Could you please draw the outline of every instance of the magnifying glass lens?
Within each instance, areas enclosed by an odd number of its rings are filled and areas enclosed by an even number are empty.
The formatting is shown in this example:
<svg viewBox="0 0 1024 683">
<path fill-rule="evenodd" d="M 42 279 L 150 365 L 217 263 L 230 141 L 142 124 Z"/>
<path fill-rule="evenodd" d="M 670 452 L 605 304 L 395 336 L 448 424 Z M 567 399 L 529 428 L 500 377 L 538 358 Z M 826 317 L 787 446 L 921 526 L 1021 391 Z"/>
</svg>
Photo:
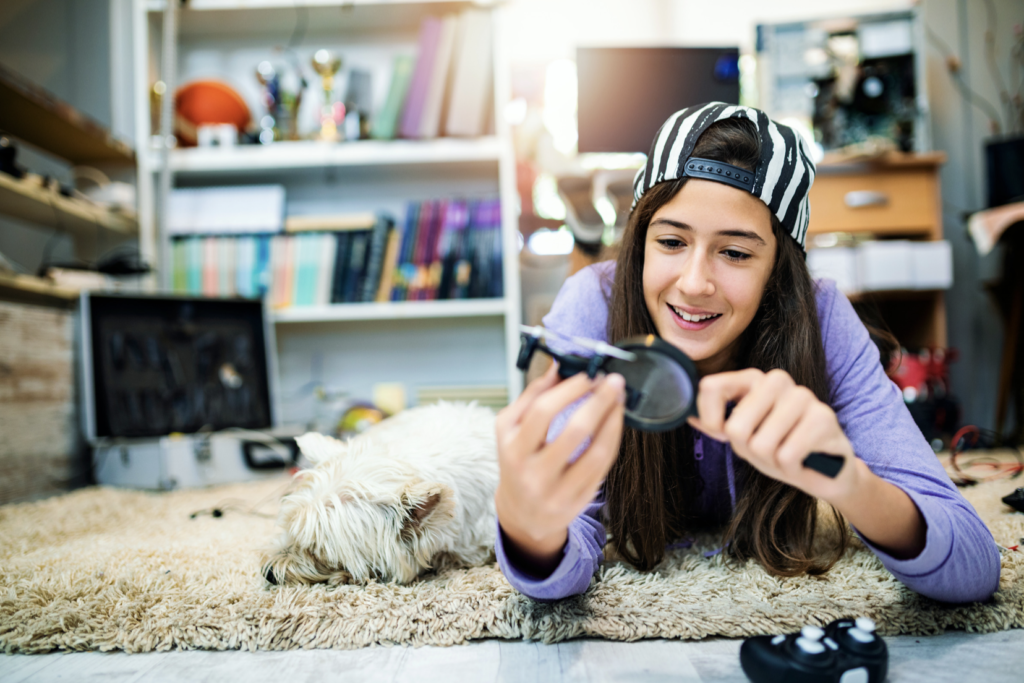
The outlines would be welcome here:
<svg viewBox="0 0 1024 683">
<path fill-rule="evenodd" d="M 603 366 L 604 371 L 622 374 L 627 384 L 626 423 L 630 426 L 648 431 L 666 431 L 680 426 L 688 416 L 695 413 L 694 409 L 697 374 L 692 362 L 678 350 L 661 340 L 652 337 L 641 340 L 627 340 L 616 345 L 634 354 L 637 360 L 631 362 L 608 357 Z"/>
</svg>

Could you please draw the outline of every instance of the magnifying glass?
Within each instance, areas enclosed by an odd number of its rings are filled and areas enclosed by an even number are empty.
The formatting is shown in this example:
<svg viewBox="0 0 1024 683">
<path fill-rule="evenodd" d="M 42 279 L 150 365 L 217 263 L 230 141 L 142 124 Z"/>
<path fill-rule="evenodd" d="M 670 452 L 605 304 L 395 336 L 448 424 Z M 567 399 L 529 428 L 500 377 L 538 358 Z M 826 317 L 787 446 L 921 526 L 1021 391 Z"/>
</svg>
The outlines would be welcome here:
<svg viewBox="0 0 1024 683">
<path fill-rule="evenodd" d="M 559 362 L 558 375 L 564 379 L 584 371 L 592 379 L 599 373 L 617 373 L 624 376 L 626 397 L 624 415 L 626 425 L 643 431 L 654 432 L 670 431 L 683 425 L 689 416 L 696 416 L 696 391 L 700 375 L 693 361 L 676 347 L 653 335 L 629 338 L 612 345 L 600 341 L 560 334 L 539 326 L 520 326 L 522 343 L 516 367 L 526 371 L 535 352 L 540 350 Z M 831 478 L 836 477 L 844 465 L 844 457 L 812 451 L 804 460 L 803 465 Z M 554 338 L 592 352 L 590 356 L 557 352 L 544 343 L 544 338 Z"/>
</svg>

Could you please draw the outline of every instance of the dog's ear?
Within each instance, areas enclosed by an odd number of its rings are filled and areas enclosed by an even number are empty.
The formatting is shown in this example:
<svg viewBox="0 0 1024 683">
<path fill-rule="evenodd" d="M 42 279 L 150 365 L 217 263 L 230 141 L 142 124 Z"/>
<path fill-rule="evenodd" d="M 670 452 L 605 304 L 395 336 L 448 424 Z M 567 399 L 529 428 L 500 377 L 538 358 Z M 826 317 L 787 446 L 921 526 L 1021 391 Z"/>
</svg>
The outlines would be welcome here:
<svg viewBox="0 0 1024 683">
<path fill-rule="evenodd" d="M 402 534 L 417 535 L 429 527 L 449 521 L 454 515 L 454 494 L 448 486 L 438 483 L 417 482 L 408 486 L 402 495 L 402 500 L 407 512 L 407 520 Z"/>
<path fill-rule="evenodd" d="M 324 461 L 341 456 L 347 451 L 347 443 L 326 435 L 314 432 L 309 432 L 295 439 L 302 453 L 311 465 L 315 466 Z"/>
</svg>

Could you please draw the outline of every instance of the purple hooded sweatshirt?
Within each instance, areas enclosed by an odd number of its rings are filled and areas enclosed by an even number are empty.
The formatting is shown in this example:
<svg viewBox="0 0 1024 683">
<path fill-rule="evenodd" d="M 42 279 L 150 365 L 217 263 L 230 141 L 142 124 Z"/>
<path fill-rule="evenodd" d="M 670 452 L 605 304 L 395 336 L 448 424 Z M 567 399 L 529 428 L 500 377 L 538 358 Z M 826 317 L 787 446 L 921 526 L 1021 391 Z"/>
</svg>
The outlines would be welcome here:
<svg viewBox="0 0 1024 683">
<path fill-rule="evenodd" d="M 828 280 L 816 281 L 816 299 L 830 384 L 834 391 L 831 405 L 855 452 L 875 474 L 907 492 L 927 524 L 926 545 L 917 557 L 897 560 L 858 535 L 896 578 L 913 590 L 932 599 L 955 603 L 987 600 L 998 587 L 1000 568 L 998 545 L 971 505 L 957 491 L 912 419 L 897 388 L 886 375 L 880 363 L 879 352 L 847 298 Z M 603 501 L 600 495 L 570 525 L 561 561 L 549 576 L 533 576 L 510 562 L 499 523 L 496 545 L 498 564 L 511 584 L 523 594 L 538 600 L 556 600 L 585 592 L 602 560 L 606 534 L 601 520 Z M 609 292 L 616 264 L 608 261 L 584 268 L 565 282 L 543 324 L 555 332 L 607 341 Z M 737 495 L 731 447 L 695 432 L 694 455 L 705 487 L 696 504 L 708 520 L 725 521 L 731 515 Z M 554 419 L 547 440 L 559 434 L 576 406 L 572 406 Z M 559 351 L 583 352 L 563 345 Z"/>
</svg>

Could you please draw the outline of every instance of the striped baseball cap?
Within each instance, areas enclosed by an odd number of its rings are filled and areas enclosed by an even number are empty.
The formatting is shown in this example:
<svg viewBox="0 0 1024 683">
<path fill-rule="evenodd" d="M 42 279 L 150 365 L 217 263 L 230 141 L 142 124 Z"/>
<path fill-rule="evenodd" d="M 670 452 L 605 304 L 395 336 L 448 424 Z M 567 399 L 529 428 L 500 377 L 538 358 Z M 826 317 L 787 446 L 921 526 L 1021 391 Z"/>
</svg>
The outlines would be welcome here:
<svg viewBox="0 0 1024 683">
<path fill-rule="evenodd" d="M 656 184 L 686 177 L 716 180 L 749 192 L 764 202 L 797 243 L 804 249 L 810 212 L 809 191 L 815 177 L 815 168 L 803 137 L 791 127 L 772 121 L 762 110 L 717 102 L 712 102 L 683 109 L 671 115 L 658 131 L 646 163 L 637 173 L 634 182 L 634 207 L 643 195 Z M 746 118 L 755 125 L 760 142 L 760 160 L 752 171 L 721 162 L 692 156 L 698 138 L 713 123 L 730 118 Z"/>
</svg>

